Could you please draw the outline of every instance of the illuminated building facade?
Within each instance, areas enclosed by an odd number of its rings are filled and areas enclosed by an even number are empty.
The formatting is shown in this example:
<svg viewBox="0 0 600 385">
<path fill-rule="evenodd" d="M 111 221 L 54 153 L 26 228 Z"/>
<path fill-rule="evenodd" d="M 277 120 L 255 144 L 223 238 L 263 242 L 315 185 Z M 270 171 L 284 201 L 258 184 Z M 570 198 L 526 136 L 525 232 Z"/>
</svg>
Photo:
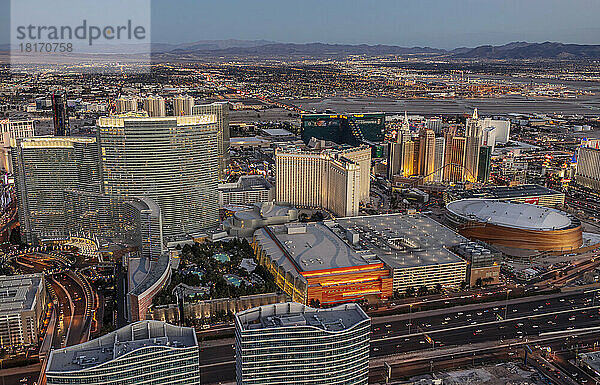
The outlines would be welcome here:
<svg viewBox="0 0 600 385">
<path fill-rule="evenodd" d="M 446 142 L 444 137 L 435 137 L 434 168 L 435 172 L 432 177 L 433 182 L 442 182 L 444 179 L 444 174 L 445 170 L 444 166 L 445 156 L 445 148 Z"/>
<path fill-rule="evenodd" d="M 423 181 L 428 182 L 433 181 L 435 161 L 435 144 L 436 146 L 435 133 L 431 130 L 423 130 L 420 135 L 419 142 L 418 172 L 418 175 L 425 177 Z"/>
<path fill-rule="evenodd" d="M 359 203 L 368 193 L 368 187 L 364 188 L 361 183 L 370 172 L 370 157 L 366 154 L 369 150 L 365 147 L 364 152 L 359 149 L 348 151 L 348 158 L 343 151 L 327 150 L 322 152 L 306 151 L 294 147 L 285 149 L 277 149 L 275 153 L 276 175 L 276 199 L 278 203 L 302 207 L 323 208 L 331 211 L 340 216 L 352 216 L 358 214 Z M 357 161 L 350 160 L 353 156 Z M 364 154 L 368 159 L 362 159 Z M 362 167 L 369 167 L 368 171 Z"/>
<path fill-rule="evenodd" d="M 173 114 L 176 116 L 185 116 L 192 115 L 192 112 L 194 104 L 194 98 L 190 96 L 186 95 L 176 96 L 173 100 Z"/>
<path fill-rule="evenodd" d="M 217 149 L 218 163 L 219 167 L 218 172 L 219 179 L 222 180 L 226 178 L 225 171 L 229 162 L 230 135 L 229 120 L 229 104 L 226 102 L 217 102 L 209 104 L 192 105 L 192 115 L 212 115 L 216 116 L 217 142 Z"/>
<path fill-rule="evenodd" d="M 461 182 L 465 180 L 465 169 L 464 165 L 466 154 L 466 138 L 464 137 L 456 136 L 449 132 L 446 136 L 445 162 L 446 166 L 444 170 L 444 179 L 449 182 Z"/>
<path fill-rule="evenodd" d="M 25 119 L 20 119 L 16 120 L 12 119 L 0 120 L 0 126 L 1 144 L 0 151 L 1 153 L 0 166 L 4 172 L 13 173 L 12 154 L 11 148 L 16 146 L 16 140 L 32 137 L 35 135 L 34 128 L 34 124 L 33 120 Z"/>
<path fill-rule="evenodd" d="M 405 177 L 415 175 L 416 171 L 415 166 L 415 141 L 411 140 L 408 140 L 402 143 L 402 171 L 401 175 Z"/>
<path fill-rule="evenodd" d="M 275 278 L 277 285 L 295 301 L 305 304 L 331 304 L 357 301 L 363 299 L 380 300 L 390 298 L 392 294 L 392 277 L 382 261 L 376 258 L 372 259 L 356 251 L 333 229 L 321 223 L 273 225 L 258 229 L 254 234 L 252 245 L 259 263 L 271 271 Z"/>
<path fill-rule="evenodd" d="M 338 144 L 348 144 L 352 146 L 357 146 L 366 142 L 375 143 L 382 142 L 385 138 L 385 114 L 381 113 L 367 113 L 363 114 L 332 115 L 314 114 L 308 114 L 301 117 L 302 140 L 307 144 L 312 137 L 318 139 L 332 141 Z"/>
<path fill-rule="evenodd" d="M 123 96 L 115 100 L 115 109 L 117 114 L 122 114 L 130 112 L 138 112 L 138 98 L 134 96 Z"/>
<path fill-rule="evenodd" d="M 590 146 L 586 147 L 579 147 L 578 152 L 577 163 L 575 175 L 575 181 L 579 184 L 585 187 L 598 191 L 600 191 L 600 149 Z"/>
<path fill-rule="evenodd" d="M 216 115 L 202 115 L 198 116 L 151 118 L 110 117 L 98 119 L 98 138 L 102 161 L 103 189 L 106 194 L 127 197 L 146 196 L 159 205 L 162 214 L 163 232 L 164 237 L 201 232 L 218 224 L 217 154 Z"/>
<path fill-rule="evenodd" d="M 51 237 L 61 237 L 66 235 L 66 227 L 64 209 L 64 190 L 69 189 L 100 193 L 100 168 L 97 144 L 95 138 L 73 137 L 34 137 L 19 140 L 12 153 L 15 172 L 15 185 L 17 193 L 19 220 L 24 241 L 28 243 L 36 243 L 40 238 Z"/>
<path fill-rule="evenodd" d="M 476 108 L 471 119 L 467 119 L 465 133 L 466 140 L 465 143 L 465 153 L 464 164 L 465 172 L 464 176 L 467 181 L 473 182 L 477 181 L 477 178 L 479 166 L 479 160 L 482 137 L 482 130 L 478 116 L 477 110 Z"/>
</svg>

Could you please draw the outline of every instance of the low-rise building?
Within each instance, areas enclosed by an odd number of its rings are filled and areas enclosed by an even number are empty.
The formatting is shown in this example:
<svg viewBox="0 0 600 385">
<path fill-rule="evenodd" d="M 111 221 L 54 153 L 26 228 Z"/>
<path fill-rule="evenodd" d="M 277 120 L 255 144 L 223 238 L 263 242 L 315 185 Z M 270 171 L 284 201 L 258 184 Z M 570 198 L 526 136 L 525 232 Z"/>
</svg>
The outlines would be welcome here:
<svg viewBox="0 0 600 385">
<path fill-rule="evenodd" d="M 258 175 L 241 176 L 236 182 L 219 184 L 219 204 L 221 208 L 227 205 L 250 205 L 261 202 L 271 202 L 275 200 L 275 191 L 274 186 L 263 177 Z"/>
<path fill-rule="evenodd" d="M 38 341 L 40 325 L 45 315 L 45 310 L 47 302 L 44 279 L 42 274 L 30 274 L 28 275 L 6 276 L 0 276 L 0 346 L 5 347 L 17 347 L 25 345 L 36 345 Z"/>
<path fill-rule="evenodd" d="M 272 203 L 257 203 L 250 209 L 237 211 L 229 218 L 224 221 L 224 228 L 228 230 L 230 236 L 236 236 L 243 237 L 252 236 L 255 230 L 264 226 L 290 223 L 298 220 L 298 210 L 287 206 L 279 206 Z"/>
<path fill-rule="evenodd" d="M 292 224 L 262 227 L 255 231 L 252 245 L 259 263 L 267 268 L 274 275 L 276 284 L 295 301 L 305 304 L 332 304 L 357 301 L 365 299 L 379 301 L 392 297 L 392 280 L 390 272 L 381 260 L 368 253 L 361 253 L 353 248 L 329 227 L 322 223 L 310 223 L 304 224 L 296 223 Z"/>
<path fill-rule="evenodd" d="M 336 219 L 336 223 L 357 252 L 381 260 L 392 273 L 393 279 L 393 290 L 403 294 L 408 288 L 417 289 L 423 286 L 432 289 L 439 285 L 444 288 L 457 288 L 467 279 L 467 262 L 451 250 L 467 239 L 432 219 L 422 214 L 407 215 L 401 214 L 389 214 Z"/>
<path fill-rule="evenodd" d="M 171 276 L 171 262 L 169 253 L 164 253 L 155 261 L 148 262 L 143 258 L 137 263 L 133 265 L 140 266 L 143 262 L 148 264 L 144 266 L 149 266 L 149 270 L 138 283 L 136 282 L 135 286 L 130 288 L 128 295 L 128 300 L 130 311 L 130 320 L 137 321 L 146 319 L 148 309 L 151 304 L 154 297 L 161 291 L 163 287 L 167 285 Z M 129 269 L 133 268 L 132 264 Z"/>
<path fill-rule="evenodd" d="M 526 203 L 549 207 L 564 206 L 565 198 L 565 194 L 561 192 L 540 185 L 528 184 L 527 185 L 507 186 L 496 186 L 464 190 L 448 190 L 443 193 L 443 197 L 446 204 L 456 200 L 477 198 L 501 200 L 519 203 Z"/>
</svg>

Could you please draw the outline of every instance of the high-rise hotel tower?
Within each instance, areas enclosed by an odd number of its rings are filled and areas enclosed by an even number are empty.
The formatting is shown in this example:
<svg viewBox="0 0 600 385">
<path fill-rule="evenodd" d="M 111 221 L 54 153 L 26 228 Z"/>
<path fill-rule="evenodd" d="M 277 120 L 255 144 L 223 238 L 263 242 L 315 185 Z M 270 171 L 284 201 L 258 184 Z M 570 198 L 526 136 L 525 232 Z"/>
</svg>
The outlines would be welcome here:
<svg viewBox="0 0 600 385">
<path fill-rule="evenodd" d="M 217 117 L 213 115 L 147 118 L 125 117 L 103 117 L 98 120 L 98 139 L 102 164 L 103 191 L 107 194 L 125 196 L 147 196 L 159 205 L 162 215 L 163 233 L 165 237 L 196 233 L 218 224 L 217 155 Z"/>
<path fill-rule="evenodd" d="M 229 106 L 227 102 L 216 102 L 209 104 L 192 105 L 192 115 L 215 115 L 217 119 L 216 123 L 217 133 L 217 141 L 218 171 L 219 179 L 225 179 L 225 171 L 229 162 L 229 157 L 228 153 L 230 145 L 229 114 Z"/>
</svg>

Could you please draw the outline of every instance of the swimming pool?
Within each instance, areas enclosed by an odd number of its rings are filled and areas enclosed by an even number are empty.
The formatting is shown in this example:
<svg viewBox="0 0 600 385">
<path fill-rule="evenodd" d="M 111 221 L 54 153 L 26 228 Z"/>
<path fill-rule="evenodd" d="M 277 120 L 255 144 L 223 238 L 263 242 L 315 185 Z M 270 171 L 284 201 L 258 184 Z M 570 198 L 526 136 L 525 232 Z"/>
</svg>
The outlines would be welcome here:
<svg viewBox="0 0 600 385">
<path fill-rule="evenodd" d="M 224 275 L 225 280 L 230 284 L 236 287 L 240 287 L 242 281 L 241 278 L 235 275 L 231 274 L 228 274 Z"/>
<path fill-rule="evenodd" d="M 231 261 L 230 260 L 230 258 L 228 254 L 224 253 L 217 253 L 212 256 L 212 258 L 218 261 L 223 263 Z"/>
</svg>

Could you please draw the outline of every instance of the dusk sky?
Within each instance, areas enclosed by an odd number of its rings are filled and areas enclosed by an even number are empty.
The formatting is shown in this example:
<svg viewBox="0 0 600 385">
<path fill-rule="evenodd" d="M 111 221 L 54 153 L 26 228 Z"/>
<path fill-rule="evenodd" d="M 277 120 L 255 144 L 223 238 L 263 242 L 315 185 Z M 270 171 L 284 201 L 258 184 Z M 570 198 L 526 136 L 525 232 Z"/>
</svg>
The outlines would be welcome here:
<svg viewBox="0 0 600 385">
<path fill-rule="evenodd" d="M 568 43 L 600 44 L 600 28 L 596 22 L 600 13 L 600 0 L 375 0 L 305 0 L 299 1 L 277 0 L 153 0 L 152 19 L 152 39 L 156 42 L 178 43 L 218 39 L 263 39 L 284 42 L 316 42 L 362 44 L 388 44 L 404 46 L 427 46 L 443 48 L 489 44 L 497 45 L 515 41 L 556 41 Z M 10 15 L 0 11 L 0 25 L 6 26 Z M 41 6 L 52 6 L 52 1 L 40 0 Z M 0 0 L 0 5 L 7 7 L 9 0 Z M 6 28 L 0 41 L 7 42 Z"/>
</svg>

